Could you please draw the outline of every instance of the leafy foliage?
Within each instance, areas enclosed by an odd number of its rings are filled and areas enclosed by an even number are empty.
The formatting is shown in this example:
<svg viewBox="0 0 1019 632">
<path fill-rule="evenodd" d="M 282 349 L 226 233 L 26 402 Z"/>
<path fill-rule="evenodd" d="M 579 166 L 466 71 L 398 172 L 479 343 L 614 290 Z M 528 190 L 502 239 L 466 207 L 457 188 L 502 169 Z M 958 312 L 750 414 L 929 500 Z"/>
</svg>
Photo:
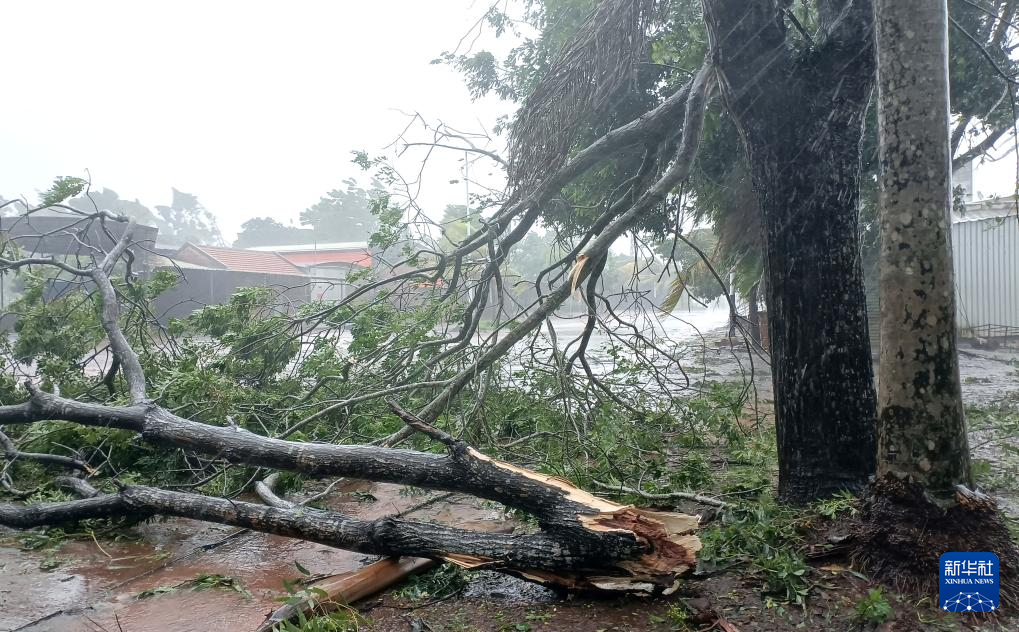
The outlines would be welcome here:
<svg viewBox="0 0 1019 632">
<path fill-rule="evenodd" d="M 875 625 L 879 625 L 890 619 L 893 613 L 893 609 L 891 605 L 884 596 L 880 587 L 869 589 L 866 596 L 858 603 L 855 609 L 856 616 L 861 622 Z"/>
<path fill-rule="evenodd" d="M 857 500 L 851 492 L 844 491 L 830 499 L 817 503 L 817 512 L 822 516 L 829 519 L 835 519 L 842 515 L 854 516 L 858 513 L 857 504 Z"/>
<path fill-rule="evenodd" d="M 684 236 L 696 249 L 685 242 L 676 240 L 661 242 L 659 249 L 664 258 L 676 262 L 680 272 L 675 278 L 674 288 L 681 288 L 674 296 L 670 295 L 663 304 L 662 310 L 667 312 L 672 310 L 679 301 L 683 292 L 689 292 L 702 302 L 710 302 L 722 294 L 723 289 L 708 266 L 714 268 L 716 272 L 723 270 L 718 254 L 718 239 L 714 231 L 704 228 L 696 228 Z M 707 264 L 697 251 L 698 249 L 707 256 Z"/>
<path fill-rule="evenodd" d="M 956 156 L 980 157 L 983 140 L 1000 138 L 1012 129 L 1017 115 L 1015 103 L 1018 86 L 1011 78 L 1019 74 L 1019 62 L 1010 53 L 1015 43 L 1015 33 L 1005 22 L 988 19 L 990 9 L 973 2 L 950 2 L 949 6 L 954 23 L 950 42 L 951 106 L 959 127 Z M 737 130 L 717 100 L 707 114 L 698 159 L 687 190 L 693 202 L 690 211 L 704 225 L 711 225 L 719 241 L 717 255 L 724 267 L 736 267 L 743 294 L 763 274 L 760 213 Z M 493 7 L 486 16 L 487 27 L 497 36 L 506 32 L 521 33 L 515 24 L 526 24 L 538 34 L 526 37 L 500 61 L 490 51 L 448 52 L 435 61 L 450 64 L 461 72 L 475 97 L 493 93 L 506 100 L 521 101 L 534 92 L 574 34 L 581 30 L 599 4 L 593 0 L 525 0 L 512 6 L 518 13 L 504 7 Z M 699 0 L 667 2 L 665 10 L 654 14 L 646 29 L 648 40 L 642 55 L 635 59 L 626 90 L 612 99 L 606 110 L 589 109 L 588 114 L 598 113 L 573 124 L 572 151 L 577 151 L 608 131 L 649 111 L 689 78 L 704 60 L 707 36 Z M 600 215 L 604 201 L 642 164 L 642 148 L 638 147 L 619 152 L 611 161 L 566 188 L 563 204 L 552 204 L 543 212 L 543 222 L 567 235 L 582 232 Z M 869 275 L 876 270 L 877 237 L 875 172 L 877 168 L 876 109 L 870 108 L 864 143 L 864 169 L 861 222 L 867 247 L 863 259 Z M 639 229 L 666 243 L 670 212 L 658 208 L 643 218 Z M 816 2 L 790 3 L 790 10 L 807 32 L 816 32 L 820 25 Z M 791 28 L 790 44 L 808 55 L 813 44 Z M 693 284 L 687 279 L 674 285 L 673 289 Z M 709 289 L 710 279 L 701 290 Z"/>
<path fill-rule="evenodd" d="M 426 572 L 410 576 L 405 584 L 393 592 L 394 596 L 416 601 L 436 599 L 443 599 L 458 594 L 464 590 L 470 579 L 469 572 L 453 564 L 444 564 Z"/>
<path fill-rule="evenodd" d="M 705 530 L 701 538 L 704 545 L 699 561 L 700 569 L 711 570 L 722 564 L 729 566 L 745 562 L 761 572 L 763 579 L 762 590 L 765 594 L 786 602 L 801 605 L 805 603 L 809 590 L 806 577 L 810 571 L 803 558 L 792 546 L 800 538 L 794 512 L 779 506 L 765 495 L 758 504 L 738 507 L 721 512 L 718 525 Z"/>
<path fill-rule="evenodd" d="M 220 245 L 224 242 L 213 214 L 206 209 L 198 200 L 197 196 L 174 189 L 172 191 L 172 200 L 170 206 L 156 206 L 156 210 L 163 223 L 168 234 L 162 235 L 175 243 L 205 243 L 213 245 Z"/>
<path fill-rule="evenodd" d="M 298 614 L 295 620 L 282 622 L 273 627 L 273 632 L 353 632 L 360 629 L 367 620 L 356 611 L 345 604 L 337 603 L 330 599 L 328 593 L 317 587 L 300 587 L 296 581 L 285 580 L 284 585 L 287 595 L 279 600 L 286 604 L 297 607 Z M 295 563 L 299 572 L 306 577 L 310 574 L 299 563 Z M 306 610 L 312 614 L 306 614 Z"/>
<path fill-rule="evenodd" d="M 234 577 L 217 574 L 198 574 L 194 578 L 173 586 L 158 586 L 143 590 L 136 595 L 136 599 L 145 599 L 174 593 L 184 588 L 188 588 L 193 591 L 216 590 L 232 591 L 247 599 L 252 599 L 252 594 Z"/>
<path fill-rule="evenodd" d="M 80 360 L 104 338 L 102 332 L 96 328 L 99 306 L 97 300 L 84 290 L 53 274 L 26 274 L 21 277 L 24 287 L 22 296 L 10 304 L 9 312 L 18 316 L 14 330 L 16 335 L 11 350 L 13 357 L 24 364 L 35 359 L 43 375 L 63 375 L 70 378 Z"/>
<path fill-rule="evenodd" d="M 87 185 L 87 181 L 81 178 L 68 176 L 62 176 L 56 178 L 50 187 L 40 197 L 40 206 L 50 206 L 62 203 L 68 199 L 81 193 Z"/>
</svg>

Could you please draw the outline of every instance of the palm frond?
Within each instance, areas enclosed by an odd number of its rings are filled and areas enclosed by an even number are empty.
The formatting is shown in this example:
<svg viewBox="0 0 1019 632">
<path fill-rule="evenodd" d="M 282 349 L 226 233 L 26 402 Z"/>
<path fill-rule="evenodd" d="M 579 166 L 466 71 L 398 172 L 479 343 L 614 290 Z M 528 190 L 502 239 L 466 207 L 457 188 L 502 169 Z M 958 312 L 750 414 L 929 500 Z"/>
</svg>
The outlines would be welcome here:
<svg viewBox="0 0 1019 632">
<path fill-rule="evenodd" d="M 684 275 L 678 275 L 672 279 L 670 286 L 670 290 L 659 308 L 663 314 L 670 314 L 677 306 L 683 294 L 687 289 L 686 279 Z"/>
</svg>

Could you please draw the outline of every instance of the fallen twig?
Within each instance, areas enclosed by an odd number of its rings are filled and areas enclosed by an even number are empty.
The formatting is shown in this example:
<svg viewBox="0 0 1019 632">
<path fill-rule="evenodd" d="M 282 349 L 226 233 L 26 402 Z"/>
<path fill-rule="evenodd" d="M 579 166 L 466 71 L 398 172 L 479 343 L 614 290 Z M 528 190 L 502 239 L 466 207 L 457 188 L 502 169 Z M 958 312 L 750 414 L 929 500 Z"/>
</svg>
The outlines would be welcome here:
<svg viewBox="0 0 1019 632">
<path fill-rule="evenodd" d="M 672 492 L 660 494 L 646 492 L 633 488 L 621 485 L 610 485 L 594 480 L 594 485 L 600 488 L 614 492 L 618 494 L 631 494 L 649 500 L 687 500 L 703 504 L 720 508 L 724 508 L 728 506 L 724 501 L 711 497 L 691 492 Z"/>
</svg>

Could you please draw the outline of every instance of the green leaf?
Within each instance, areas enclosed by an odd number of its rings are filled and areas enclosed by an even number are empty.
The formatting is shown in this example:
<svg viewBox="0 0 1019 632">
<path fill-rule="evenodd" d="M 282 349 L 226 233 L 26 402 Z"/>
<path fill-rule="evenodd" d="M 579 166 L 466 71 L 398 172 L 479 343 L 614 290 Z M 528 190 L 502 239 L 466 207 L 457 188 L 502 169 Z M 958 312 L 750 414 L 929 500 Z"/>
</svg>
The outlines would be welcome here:
<svg viewBox="0 0 1019 632">
<path fill-rule="evenodd" d="M 43 206 L 50 206 L 62 203 L 68 199 L 81 193 L 86 187 L 88 182 L 82 178 L 67 176 L 61 176 L 56 178 L 50 188 L 41 195 L 40 204 Z"/>
</svg>

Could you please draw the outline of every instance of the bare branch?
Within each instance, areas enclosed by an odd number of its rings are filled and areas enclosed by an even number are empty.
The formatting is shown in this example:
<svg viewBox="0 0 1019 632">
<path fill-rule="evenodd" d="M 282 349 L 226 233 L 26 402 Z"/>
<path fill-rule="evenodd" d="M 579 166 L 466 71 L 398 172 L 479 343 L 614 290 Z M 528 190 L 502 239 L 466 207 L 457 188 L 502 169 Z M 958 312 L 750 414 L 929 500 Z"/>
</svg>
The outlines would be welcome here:
<svg viewBox="0 0 1019 632">
<path fill-rule="evenodd" d="M 452 449 L 456 449 L 463 446 L 463 442 L 457 439 L 451 435 L 429 424 L 413 414 L 403 409 L 393 399 L 387 399 L 387 403 L 393 411 L 408 427 L 429 437 L 443 444 Z"/>
<path fill-rule="evenodd" d="M 12 463 L 17 460 L 30 461 L 45 464 L 58 466 L 80 471 L 91 473 L 91 469 L 83 462 L 75 458 L 51 454 L 23 452 L 19 450 L 11 439 L 4 433 L 0 430 L 0 448 L 3 448 L 4 455 L 8 462 Z"/>
<path fill-rule="evenodd" d="M 147 401 L 145 375 L 138 356 L 127 340 L 119 324 L 120 312 L 117 294 L 109 276 L 113 267 L 126 250 L 133 236 L 135 220 L 131 219 L 118 242 L 110 251 L 99 266 L 90 271 L 89 275 L 95 283 L 102 301 L 101 323 L 109 338 L 111 350 L 119 361 L 129 389 L 132 403 L 139 403 Z"/>
</svg>

